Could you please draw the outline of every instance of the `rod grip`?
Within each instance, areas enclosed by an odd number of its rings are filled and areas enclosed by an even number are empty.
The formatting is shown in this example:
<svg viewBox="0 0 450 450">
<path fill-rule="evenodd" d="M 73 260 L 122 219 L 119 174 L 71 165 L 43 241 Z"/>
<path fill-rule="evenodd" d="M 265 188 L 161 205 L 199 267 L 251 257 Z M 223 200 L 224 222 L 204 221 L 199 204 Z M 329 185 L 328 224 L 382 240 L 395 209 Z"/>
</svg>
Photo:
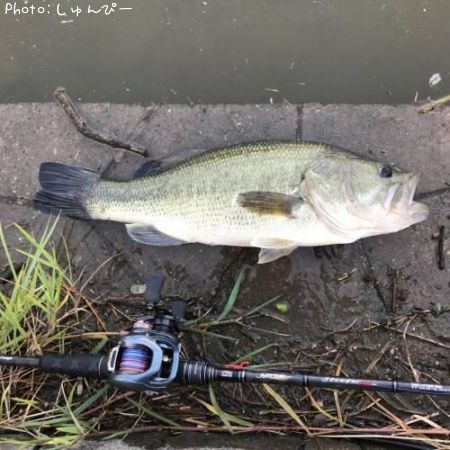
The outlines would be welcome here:
<svg viewBox="0 0 450 450">
<path fill-rule="evenodd" d="M 79 376 L 91 378 L 104 379 L 108 377 L 107 361 L 107 357 L 103 355 L 80 354 L 78 355 L 51 355 L 43 355 L 40 359 L 39 369 L 49 373 L 57 373 L 75 376 Z"/>
</svg>

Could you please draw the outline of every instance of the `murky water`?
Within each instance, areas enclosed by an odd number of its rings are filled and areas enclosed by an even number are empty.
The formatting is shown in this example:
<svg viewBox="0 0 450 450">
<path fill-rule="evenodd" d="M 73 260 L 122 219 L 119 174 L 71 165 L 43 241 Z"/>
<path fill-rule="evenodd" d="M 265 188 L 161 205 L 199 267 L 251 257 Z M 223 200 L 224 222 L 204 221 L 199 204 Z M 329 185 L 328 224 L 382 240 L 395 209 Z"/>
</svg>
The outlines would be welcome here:
<svg viewBox="0 0 450 450">
<path fill-rule="evenodd" d="M 58 84 L 67 87 L 72 96 L 87 101 L 102 101 L 128 103 L 170 102 L 175 103 L 207 102 L 212 103 L 279 102 L 285 99 L 291 102 L 409 103 L 415 98 L 439 97 L 450 92 L 450 29 L 450 2 L 443 0 L 424 1 L 412 0 L 383 1 L 379 0 L 312 0 L 308 1 L 212 0 L 71 0 L 51 1 L 21 0 L 14 3 L 1 1 L 0 17 L 0 102 L 47 101 Z M 429 87 L 429 78 L 437 72 L 443 80 L 434 87 Z"/>
</svg>

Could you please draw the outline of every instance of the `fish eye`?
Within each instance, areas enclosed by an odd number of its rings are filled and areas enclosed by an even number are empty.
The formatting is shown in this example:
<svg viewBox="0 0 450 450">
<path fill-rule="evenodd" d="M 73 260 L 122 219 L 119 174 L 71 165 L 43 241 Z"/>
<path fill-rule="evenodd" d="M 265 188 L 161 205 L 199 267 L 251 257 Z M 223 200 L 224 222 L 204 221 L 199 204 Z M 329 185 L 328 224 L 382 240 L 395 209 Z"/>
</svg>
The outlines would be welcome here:
<svg viewBox="0 0 450 450">
<path fill-rule="evenodd" d="M 384 178 L 388 178 L 392 177 L 393 171 L 391 166 L 384 164 L 380 166 L 378 170 L 380 176 Z"/>
</svg>

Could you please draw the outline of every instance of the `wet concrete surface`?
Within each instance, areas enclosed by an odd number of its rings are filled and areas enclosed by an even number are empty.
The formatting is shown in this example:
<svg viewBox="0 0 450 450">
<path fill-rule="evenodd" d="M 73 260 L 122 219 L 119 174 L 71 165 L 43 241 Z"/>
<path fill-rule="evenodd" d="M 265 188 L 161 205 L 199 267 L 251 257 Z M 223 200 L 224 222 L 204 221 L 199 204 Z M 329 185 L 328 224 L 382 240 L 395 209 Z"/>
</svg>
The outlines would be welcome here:
<svg viewBox="0 0 450 450">
<path fill-rule="evenodd" d="M 243 329 L 232 330 L 239 344 L 202 342 L 202 356 L 221 361 L 231 361 L 253 349 L 272 344 L 267 350 L 255 356 L 254 363 L 285 362 L 293 367 L 322 372 L 332 370 L 340 360 L 348 375 L 411 379 L 411 364 L 419 371 L 422 381 L 448 381 L 450 348 L 449 313 L 439 314 L 440 309 L 450 306 L 450 244 L 444 241 L 445 270 L 438 269 L 437 242 L 433 238 L 441 226 L 450 227 L 450 107 L 420 116 L 414 106 L 280 105 L 155 106 L 151 107 L 89 104 L 79 107 L 95 127 L 111 130 L 121 136 L 148 146 L 152 158 L 193 149 L 207 149 L 235 143 L 264 139 L 301 139 L 325 142 L 343 147 L 361 154 L 392 162 L 422 175 L 418 191 L 433 212 L 428 220 L 399 233 L 366 239 L 350 245 L 299 249 L 289 256 L 265 265 L 256 265 L 257 250 L 196 245 L 162 248 L 139 245 L 129 239 L 122 224 L 60 220 L 58 229 L 68 240 L 76 273 L 96 274 L 88 289 L 92 295 L 125 296 L 131 283 L 144 280 L 147 273 L 160 270 L 168 276 L 163 293 L 200 297 L 202 303 L 220 310 L 243 264 L 250 266 L 238 299 L 238 308 L 243 312 L 277 295 L 288 307 L 288 314 L 280 314 L 272 307 L 263 318 Z M 24 104 L 20 105 L 0 105 L 0 190 L 0 220 L 12 247 L 21 244 L 12 223 L 17 222 L 39 234 L 49 219 L 30 208 L 33 193 L 38 189 L 38 166 L 43 161 L 63 161 L 103 171 L 109 177 L 128 178 L 143 161 L 140 157 L 112 149 L 89 140 L 78 134 L 58 107 L 52 104 Z M 426 399 L 392 396 L 389 402 L 397 407 L 422 413 L 436 412 L 435 406 Z M 195 338 L 186 337 L 191 354 L 195 355 L 200 344 Z M 438 413 L 437 421 L 449 426 L 447 415 Z M 407 348 L 402 335 L 405 328 L 410 335 Z M 448 400 L 439 400 L 440 408 L 449 409 Z M 5 256 L 0 253 L 0 266 Z M 434 310 L 434 315 L 423 311 Z"/>
</svg>

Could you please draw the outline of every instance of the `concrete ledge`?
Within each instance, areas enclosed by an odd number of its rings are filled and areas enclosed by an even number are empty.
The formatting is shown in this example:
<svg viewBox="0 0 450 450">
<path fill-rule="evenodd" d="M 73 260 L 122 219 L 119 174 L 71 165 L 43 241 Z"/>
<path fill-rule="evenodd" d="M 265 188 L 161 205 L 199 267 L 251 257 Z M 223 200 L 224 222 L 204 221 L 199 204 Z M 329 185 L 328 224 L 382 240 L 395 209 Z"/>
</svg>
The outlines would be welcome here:
<svg viewBox="0 0 450 450">
<path fill-rule="evenodd" d="M 450 198 L 450 107 L 420 116 L 414 106 L 353 105 L 199 105 L 194 107 L 169 105 L 148 109 L 138 106 L 87 104 L 79 107 L 95 127 L 113 130 L 119 135 L 146 144 L 155 158 L 193 148 L 204 149 L 259 139 L 300 139 L 320 141 L 344 147 L 357 153 L 391 161 L 422 175 L 419 192 L 428 193 L 425 200 L 434 211 L 429 220 L 399 233 L 367 239 L 341 248 L 299 249 L 290 256 L 264 266 L 255 266 L 251 277 L 243 285 L 240 297 L 241 305 L 254 305 L 281 293 L 290 307 L 289 324 L 273 325 L 275 331 L 289 333 L 305 346 L 312 346 L 325 339 L 330 330 L 342 329 L 351 324 L 438 304 L 450 306 L 449 264 L 450 247 L 446 241 L 447 270 L 438 270 L 435 244 L 431 237 L 443 225 L 449 226 Z M 59 108 L 52 104 L 22 104 L 18 105 L 0 105 L 0 222 L 13 246 L 20 243 L 11 223 L 18 222 L 38 232 L 48 221 L 28 205 L 38 187 L 38 167 L 42 161 L 62 161 L 105 171 L 108 176 L 129 177 L 142 162 L 141 158 L 90 141 L 77 133 Z M 227 294 L 237 271 L 243 262 L 253 262 L 257 251 L 195 245 L 172 248 L 157 248 L 139 245 L 131 241 L 120 224 L 79 222 L 62 219 L 58 229 L 69 240 L 75 269 L 90 274 L 113 255 L 117 256 L 96 275 L 97 286 L 105 296 L 113 290 L 124 291 L 132 283 L 152 270 L 164 270 L 168 275 L 166 294 L 197 295 L 220 302 Z M 426 368 L 427 373 L 443 381 L 448 375 L 445 366 L 450 353 L 446 347 L 437 349 L 428 347 L 421 341 L 413 341 L 409 349 L 415 368 Z M 346 365 L 359 375 L 374 357 L 371 348 L 379 348 L 391 337 L 385 329 L 368 339 L 363 335 L 355 345 L 356 350 L 346 354 Z M 450 339 L 448 315 L 443 315 L 418 326 L 413 332 L 445 341 Z M 372 376 L 395 376 L 397 364 L 390 356 L 378 365 Z M 392 290 L 393 272 L 399 274 L 394 294 Z M 276 349 L 267 351 L 267 358 L 277 359 Z M 274 338 L 261 336 L 260 345 Z M 449 407 L 447 399 L 439 402 L 444 409 Z M 342 282 L 342 274 L 349 274 L 348 278 Z M 401 356 L 399 346 L 393 349 Z M 338 334 L 333 343 L 340 343 Z"/>
</svg>

